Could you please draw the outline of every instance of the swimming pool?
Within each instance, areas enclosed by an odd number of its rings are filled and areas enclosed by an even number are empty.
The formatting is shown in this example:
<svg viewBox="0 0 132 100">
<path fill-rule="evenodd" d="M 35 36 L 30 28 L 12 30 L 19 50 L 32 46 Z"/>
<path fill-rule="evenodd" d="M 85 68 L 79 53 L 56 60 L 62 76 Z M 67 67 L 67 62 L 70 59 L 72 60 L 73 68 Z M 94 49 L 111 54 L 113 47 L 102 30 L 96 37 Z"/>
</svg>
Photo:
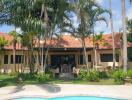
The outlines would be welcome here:
<svg viewBox="0 0 132 100">
<path fill-rule="evenodd" d="M 86 96 L 72 96 L 70 97 L 63 97 L 51 98 L 47 99 L 43 98 L 25 98 L 13 99 L 16 100 L 122 100 L 120 99 L 108 98 L 100 97 Z"/>
</svg>

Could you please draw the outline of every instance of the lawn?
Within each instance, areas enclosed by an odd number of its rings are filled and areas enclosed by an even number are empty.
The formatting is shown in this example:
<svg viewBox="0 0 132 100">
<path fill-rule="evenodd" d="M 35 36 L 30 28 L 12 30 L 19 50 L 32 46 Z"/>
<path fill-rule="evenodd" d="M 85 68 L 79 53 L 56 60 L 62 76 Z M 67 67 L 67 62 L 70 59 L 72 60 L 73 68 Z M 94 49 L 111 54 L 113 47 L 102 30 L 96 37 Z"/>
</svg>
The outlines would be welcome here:
<svg viewBox="0 0 132 100">
<path fill-rule="evenodd" d="M 102 79 L 98 82 L 91 82 L 79 80 L 78 79 L 70 80 L 55 79 L 52 79 L 48 81 L 42 82 L 37 81 L 37 79 L 35 78 L 26 78 L 28 79 L 23 79 L 22 85 L 23 84 L 49 84 L 47 83 L 52 84 L 81 84 L 96 85 L 115 85 L 116 84 L 113 79 Z M 21 83 L 17 83 L 17 78 L 14 76 L 2 74 L 1 76 L 0 74 L 0 87 L 8 86 L 17 85 Z"/>
</svg>

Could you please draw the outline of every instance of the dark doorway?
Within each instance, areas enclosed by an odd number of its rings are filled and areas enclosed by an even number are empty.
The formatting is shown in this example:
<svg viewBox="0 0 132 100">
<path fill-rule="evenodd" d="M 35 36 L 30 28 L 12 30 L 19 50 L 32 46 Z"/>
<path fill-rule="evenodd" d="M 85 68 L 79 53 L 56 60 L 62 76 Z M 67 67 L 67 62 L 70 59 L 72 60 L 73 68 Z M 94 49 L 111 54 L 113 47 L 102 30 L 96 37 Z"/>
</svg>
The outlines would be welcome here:
<svg viewBox="0 0 132 100">
<path fill-rule="evenodd" d="M 51 64 L 52 68 L 56 68 L 59 67 L 61 72 L 64 71 L 62 72 L 68 72 L 72 71 L 72 67 L 75 66 L 75 55 L 73 54 L 71 55 L 51 55 Z M 63 65 L 68 66 L 65 68 L 67 69 L 63 71 L 63 66 Z"/>
</svg>

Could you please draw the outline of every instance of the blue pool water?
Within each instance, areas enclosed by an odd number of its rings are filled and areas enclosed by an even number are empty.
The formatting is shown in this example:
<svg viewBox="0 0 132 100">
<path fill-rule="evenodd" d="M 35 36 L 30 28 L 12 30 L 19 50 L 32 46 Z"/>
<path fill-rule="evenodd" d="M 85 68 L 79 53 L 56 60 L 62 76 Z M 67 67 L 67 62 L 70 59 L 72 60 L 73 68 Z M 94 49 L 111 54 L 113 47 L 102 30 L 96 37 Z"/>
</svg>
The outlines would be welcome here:
<svg viewBox="0 0 132 100">
<path fill-rule="evenodd" d="M 74 96 L 72 97 L 64 97 L 52 98 L 48 99 L 40 98 L 25 98 L 13 99 L 16 100 L 121 100 L 121 99 L 107 98 L 96 97 L 86 96 Z"/>
</svg>

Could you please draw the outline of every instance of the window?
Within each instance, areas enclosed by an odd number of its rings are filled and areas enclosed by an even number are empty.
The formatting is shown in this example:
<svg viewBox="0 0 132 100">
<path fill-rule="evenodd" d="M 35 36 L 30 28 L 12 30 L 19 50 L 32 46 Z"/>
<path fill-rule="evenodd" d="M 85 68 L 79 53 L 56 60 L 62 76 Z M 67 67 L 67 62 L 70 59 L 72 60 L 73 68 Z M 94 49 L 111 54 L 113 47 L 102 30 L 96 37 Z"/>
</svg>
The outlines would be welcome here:
<svg viewBox="0 0 132 100">
<path fill-rule="evenodd" d="M 128 61 L 130 61 L 131 63 L 132 59 L 132 48 L 128 48 Z"/>
<path fill-rule="evenodd" d="M 16 55 L 15 60 L 16 60 L 16 64 L 22 63 L 22 55 Z"/>
<path fill-rule="evenodd" d="M 88 55 L 88 62 L 91 62 L 91 55 Z"/>
<path fill-rule="evenodd" d="M 84 60 L 83 55 L 80 55 L 80 65 L 84 64 Z"/>
<path fill-rule="evenodd" d="M 13 64 L 13 55 L 11 55 L 11 64 Z"/>
<path fill-rule="evenodd" d="M 22 63 L 23 59 L 22 61 L 23 57 L 23 55 L 16 55 L 15 58 L 15 63 L 18 64 Z M 11 55 L 11 64 L 13 64 L 13 55 Z"/>
<path fill-rule="evenodd" d="M 85 64 L 85 57 L 82 55 L 80 55 L 80 62 L 81 66 L 83 64 Z M 91 55 L 88 55 L 88 62 L 91 62 Z"/>
<path fill-rule="evenodd" d="M 113 54 L 100 54 L 101 63 L 102 62 L 113 62 Z M 120 55 L 116 54 L 116 61 L 119 62 L 119 56 Z"/>
<path fill-rule="evenodd" d="M 8 64 L 8 55 L 4 55 L 4 64 Z"/>
</svg>

